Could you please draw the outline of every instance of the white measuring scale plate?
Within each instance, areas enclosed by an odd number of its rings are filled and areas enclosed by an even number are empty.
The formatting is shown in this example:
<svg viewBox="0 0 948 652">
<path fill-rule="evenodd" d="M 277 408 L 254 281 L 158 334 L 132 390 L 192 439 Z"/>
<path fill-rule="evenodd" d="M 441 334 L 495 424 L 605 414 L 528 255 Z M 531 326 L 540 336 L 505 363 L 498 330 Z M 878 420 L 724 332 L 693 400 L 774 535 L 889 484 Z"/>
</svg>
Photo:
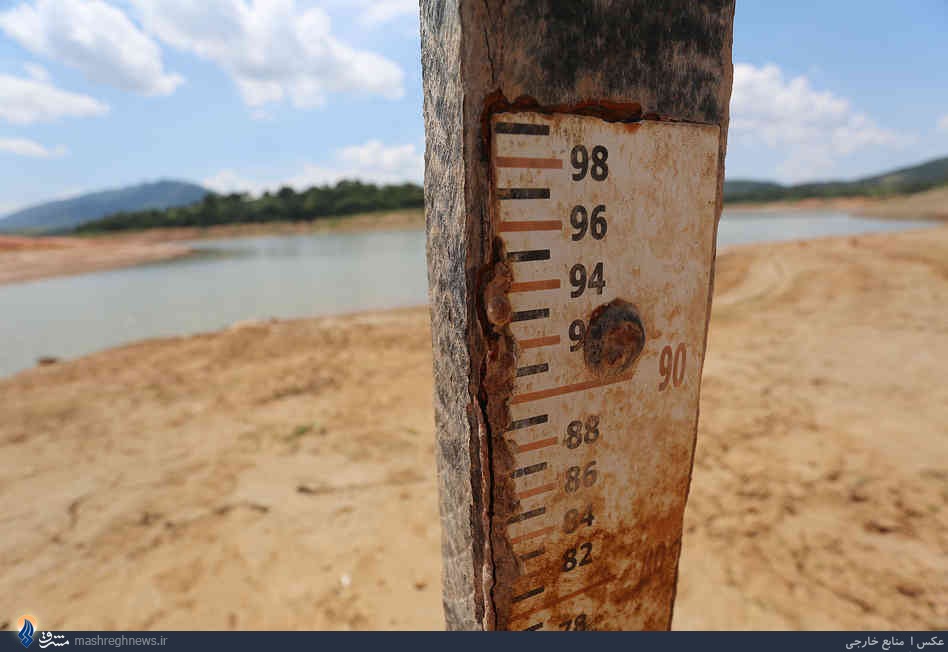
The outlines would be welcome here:
<svg viewBox="0 0 948 652">
<path fill-rule="evenodd" d="M 670 624 L 684 507 L 691 472 L 714 247 L 719 141 L 718 126 L 664 121 L 614 122 L 583 115 L 510 112 L 491 116 L 492 228 L 502 243 L 511 277 L 507 292 L 512 314 L 505 328 L 516 356 L 516 372 L 507 402 L 509 415 L 492 448 L 494 511 L 492 521 L 495 619 L 498 629 L 665 629 Z"/>
</svg>

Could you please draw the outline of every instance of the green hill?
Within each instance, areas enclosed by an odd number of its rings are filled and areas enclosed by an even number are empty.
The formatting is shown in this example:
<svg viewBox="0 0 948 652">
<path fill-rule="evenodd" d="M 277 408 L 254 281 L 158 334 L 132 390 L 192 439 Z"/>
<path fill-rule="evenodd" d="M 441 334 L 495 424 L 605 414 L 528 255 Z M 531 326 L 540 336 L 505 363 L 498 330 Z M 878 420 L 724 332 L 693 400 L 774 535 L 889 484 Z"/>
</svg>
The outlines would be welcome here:
<svg viewBox="0 0 948 652">
<path fill-rule="evenodd" d="M 244 194 L 216 195 L 195 184 L 172 181 L 159 182 L 85 195 L 71 199 L 43 204 L 17 212 L 0 221 L 0 232 L 50 233 L 74 230 L 87 233 L 168 227 L 195 226 L 203 227 L 220 224 L 280 221 L 309 221 L 324 217 L 378 211 L 423 207 L 423 192 L 420 186 L 410 183 L 382 186 L 356 181 L 342 181 L 333 186 L 316 186 L 299 193 L 288 187 L 253 199 Z M 724 199 L 727 203 L 752 202 L 857 196 L 883 197 L 913 193 L 948 184 L 948 156 L 913 166 L 855 180 L 786 185 L 771 182 L 741 179 L 725 180 Z"/>
<path fill-rule="evenodd" d="M 63 200 L 48 202 L 17 211 L 0 219 L 0 232 L 45 233 L 70 230 L 84 223 L 123 211 L 137 211 L 149 209 L 160 209 L 191 204 L 201 200 L 208 192 L 205 188 L 192 183 L 166 180 L 86 194 Z"/>
<path fill-rule="evenodd" d="M 877 175 L 849 181 L 832 181 L 785 186 L 777 183 L 746 180 L 726 180 L 724 186 L 724 202 L 758 202 L 780 200 L 853 196 L 864 196 L 881 197 L 918 192 L 942 185 L 948 184 L 948 156 L 920 164 Z"/>
<path fill-rule="evenodd" d="M 376 211 L 421 208 L 424 204 L 422 187 L 411 183 L 379 186 L 357 181 L 340 181 L 334 186 L 314 186 L 300 193 L 286 186 L 274 194 L 268 192 L 256 199 L 244 194 L 219 195 L 211 193 L 198 202 L 190 205 L 166 209 L 120 213 L 84 224 L 76 228 L 77 232 L 90 233 L 170 227 L 205 227 L 222 224 L 271 222 L 276 221 L 311 221 L 316 219 Z"/>
<path fill-rule="evenodd" d="M 740 197 L 771 192 L 777 192 L 785 188 L 776 182 L 770 182 L 736 179 L 738 180 L 725 180 L 724 187 L 724 197 L 725 201 L 729 201 L 736 197 Z"/>
</svg>

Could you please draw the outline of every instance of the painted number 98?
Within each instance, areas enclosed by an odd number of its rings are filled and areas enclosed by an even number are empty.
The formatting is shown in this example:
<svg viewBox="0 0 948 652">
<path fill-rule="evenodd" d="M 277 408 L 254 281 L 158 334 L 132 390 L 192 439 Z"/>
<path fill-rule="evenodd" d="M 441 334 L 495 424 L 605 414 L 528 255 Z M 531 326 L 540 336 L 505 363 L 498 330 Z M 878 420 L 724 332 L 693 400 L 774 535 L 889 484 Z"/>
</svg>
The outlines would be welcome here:
<svg viewBox="0 0 948 652">
<path fill-rule="evenodd" d="M 608 175 L 608 167 L 606 162 L 608 157 L 608 151 L 606 147 L 599 145 L 594 146 L 592 150 L 591 161 L 589 152 L 584 145 L 578 145 L 571 149 L 570 160 L 572 167 L 577 171 L 572 174 L 572 179 L 576 181 L 582 180 L 589 174 L 595 181 L 602 181 L 606 179 Z"/>
</svg>

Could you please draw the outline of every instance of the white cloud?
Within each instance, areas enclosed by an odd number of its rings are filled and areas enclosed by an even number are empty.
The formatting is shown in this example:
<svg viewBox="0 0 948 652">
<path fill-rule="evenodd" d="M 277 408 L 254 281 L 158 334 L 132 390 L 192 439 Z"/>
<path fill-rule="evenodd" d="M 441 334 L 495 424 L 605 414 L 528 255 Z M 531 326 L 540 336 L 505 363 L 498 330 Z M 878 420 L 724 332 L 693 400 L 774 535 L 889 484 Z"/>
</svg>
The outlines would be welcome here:
<svg viewBox="0 0 948 652">
<path fill-rule="evenodd" d="M 60 158 L 66 155 L 69 151 L 64 146 L 58 145 L 50 149 L 35 141 L 27 139 L 18 138 L 6 139 L 0 138 L 0 151 L 6 152 L 21 156 L 35 158 Z"/>
<path fill-rule="evenodd" d="M 420 181 L 424 172 L 424 160 L 423 153 L 417 150 L 415 145 L 410 144 L 394 146 L 386 146 L 378 140 L 371 140 L 361 145 L 345 147 L 338 151 L 338 159 L 351 169 L 359 171 L 368 178 L 385 181 L 402 180 L 406 179 Z"/>
<path fill-rule="evenodd" d="M 417 16 L 419 9 L 419 0 L 370 0 L 364 3 L 364 8 L 359 16 L 360 23 L 370 26 L 376 26 L 386 23 L 403 16 Z"/>
<path fill-rule="evenodd" d="M 403 95 L 403 71 L 393 62 L 379 55 L 349 46 L 332 36 L 329 16 L 320 8 L 298 9 L 294 0 L 201 0 L 134 0 L 145 28 L 165 43 L 216 63 L 233 78 L 245 102 L 253 108 L 288 99 L 296 108 L 309 108 L 324 105 L 329 94 L 335 92 L 359 92 L 395 99 Z"/>
<path fill-rule="evenodd" d="M 363 144 L 342 148 L 336 151 L 334 163 L 327 166 L 305 163 L 297 173 L 282 178 L 260 177 L 230 169 L 225 169 L 202 181 L 205 186 L 219 193 L 246 192 L 257 195 L 267 190 L 274 191 L 283 186 L 289 186 L 301 191 L 313 185 L 333 184 L 344 179 L 357 179 L 368 182 L 383 183 L 421 182 L 424 168 L 424 155 L 414 144 L 387 146 L 376 140 L 370 140 Z"/>
<path fill-rule="evenodd" d="M 52 121 L 62 117 L 78 117 L 103 115 L 109 111 L 108 105 L 88 96 L 61 90 L 46 82 L 0 74 L 0 119 L 16 124 L 27 124 Z"/>
<path fill-rule="evenodd" d="M 778 66 L 772 64 L 761 67 L 739 63 L 734 65 L 734 83 L 731 104 L 731 135 L 742 142 L 762 144 L 785 153 L 786 158 L 778 170 L 783 180 L 793 182 L 811 179 L 833 172 L 839 159 L 860 149 L 876 146 L 901 146 L 912 140 L 909 136 L 881 126 L 865 114 L 854 109 L 849 101 L 830 92 L 815 90 L 804 75 L 787 80 Z"/>
<path fill-rule="evenodd" d="M 947 113 L 938 118 L 936 125 L 938 132 L 948 133 L 948 113 Z"/>
<path fill-rule="evenodd" d="M 161 57 L 161 51 L 157 43 L 142 31 L 119 9 L 99 0 L 37 0 L 32 4 L 22 4 L 0 14 L 0 29 L 33 53 L 48 57 L 80 70 L 90 80 L 149 95 L 168 95 L 184 80 L 181 76 L 165 72 Z"/>
<path fill-rule="evenodd" d="M 255 195 L 260 194 L 265 188 L 261 188 L 257 181 L 242 176 L 232 169 L 224 169 L 202 180 L 201 184 L 206 188 L 221 194 L 248 192 Z"/>
<path fill-rule="evenodd" d="M 24 63 L 24 68 L 29 76 L 36 81 L 46 82 L 50 80 L 50 76 L 47 70 L 41 65 L 32 62 Z"/>
</svg>

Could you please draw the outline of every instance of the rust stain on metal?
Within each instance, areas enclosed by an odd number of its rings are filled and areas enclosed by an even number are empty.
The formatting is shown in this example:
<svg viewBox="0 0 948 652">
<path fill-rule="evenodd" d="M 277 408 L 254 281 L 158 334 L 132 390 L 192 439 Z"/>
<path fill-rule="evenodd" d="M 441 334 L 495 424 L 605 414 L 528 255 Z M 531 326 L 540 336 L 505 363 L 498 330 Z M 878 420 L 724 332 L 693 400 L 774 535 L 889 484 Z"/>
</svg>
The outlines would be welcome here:
<svg viewBox="0 0 948 652">
<path fill-rule="evenodd" d="M 569 114 L 596 117 L 609 122 L 617 122 L 634 123 L 646 117 L 641 104 L 634 102 L 628 103 L 592 98 L 575 103 L 548 105 L 542 105 L 535 99 L 525 94 L 510 101 L 499 88 L 485 97 L 481 121 L 481 134 L 485 152 L 489 153 L 491 117 L 496 114 L 503 113 L 532 111 L 552 116 L 556 114 Z M 656 114 L 648 113 L 649 119 L 663 119 Z"/>
<path fill-rule="evenodd" d="M 491 544 L 493 580 L 491 587 L 491 599 L 494 615 L 508 613 L 513 579 L 518 573 L 513 549 L 506 532 L 506 520 L 496 516 L 514 513 L 519 502 L 514 484 L 509 478 L 514 469 L 515 454 L 503 436 L 510 423 L 508 402 L 513 389 L 516 372 L 516 356 L 514 340 L 509 328 L 512 312 L 508 295 L 513 281 L 512 269 L 506 261 L 506 250 L 502 240 L 495 239 L 492 250 L 494 262 L 488 272 L 483 294 L 485 315 L 488 322 L 486 366 L 482 388 L 481 403 L 486 406 L 486 417 L 489 432 L 491 499 L 489 540 Z"/>
</svg>

